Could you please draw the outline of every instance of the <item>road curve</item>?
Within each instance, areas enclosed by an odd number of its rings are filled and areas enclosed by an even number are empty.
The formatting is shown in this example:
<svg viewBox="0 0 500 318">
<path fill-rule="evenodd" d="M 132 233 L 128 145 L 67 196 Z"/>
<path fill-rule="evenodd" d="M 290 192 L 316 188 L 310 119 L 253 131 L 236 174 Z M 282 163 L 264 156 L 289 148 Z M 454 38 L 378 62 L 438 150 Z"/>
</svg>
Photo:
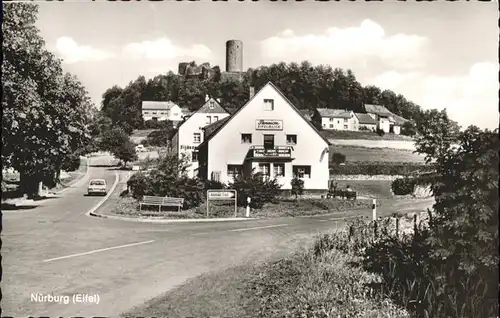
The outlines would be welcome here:
<svg viewBox="0 0 500 318">
<path fill-rule="evenodd" d="M 68 190 L 53 199 L 46 200 L 35 209 L 3 214 L 2 251 L 3 267 L 2 296 L 2 316 L 24 316 L 115 316 L 160 294 L 204 272 L 218 270 L 269 255 L 275 247 L 295 236 L 317 234 L 336 227 L 332 216 L 270 219 L 241 222 L 164 224 L 138 223 L 91 217 L 84 215 L 103 198 L 85 196 L 86 184 Z M 91 158 L 89 178 L 105 178 L 108 184 L 113 184 L 116 172 L 108 167 L 100 167 L 94 165 L 110 158 Z M 70 303 L 37 302 L 31 299 L 32 294 L 60 296 L 70 296 Z M 99 303 L 73 303 L 71 297 L 76 294 L 99 295 Z M 115 193 L 101 208 L 108 210 L 117 198 Z M 129 172 L 119 172 L 121 180 Z M 366 215 L 370 215 L 371 211 L 362 211 Z M 118 184 L 116 193 L 122 190 Z"/>
</svg>

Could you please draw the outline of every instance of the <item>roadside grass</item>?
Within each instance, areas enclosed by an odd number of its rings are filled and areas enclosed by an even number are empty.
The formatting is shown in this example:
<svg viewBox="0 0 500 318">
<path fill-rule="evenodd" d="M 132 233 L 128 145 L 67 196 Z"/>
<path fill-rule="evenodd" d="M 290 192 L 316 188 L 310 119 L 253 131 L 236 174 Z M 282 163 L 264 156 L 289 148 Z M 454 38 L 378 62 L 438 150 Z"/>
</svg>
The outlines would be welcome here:
<svg viewBox="0 0 500 318">
<path fill-rule="evenodd" d="M 338 152 L 344 154 L 346 157 L 346 162 L 413 162 L 424 163 L 424 156 L 414 153 L 410 150 L 385 148 L 372 148 L 360 146 L 340 145 L 330 145 L 330 153 Z"/>
<path fill-rule="evenodd" d="M 328 246 L 318 254 L 317 249 L 321 237 L 309 238 L 307 246 L 301 246 L 281 255 L 267 258 L 264 262 L 252 262 L 214 273 L 208 273 L 197 277 L 157 298 L 133 309 L 120 317 L 154 316 L 161 317 L 260 317 L 264 318 L 279 317 L 363 317 L 368 318 L 385 317 L 398 318 L 409 317 L 406 311 L 399 308 L 389 300 L 382 298 L 366 286 L 381 279 L 377 276 L 366 272 L 356 265 L 356 256 L 333 249 Z"/>
<path fill-rule="evenodd" d="M 340 188 L 344 188 L 348 185 L 355 191 L 357 191 L 359 195 L 365 196 L 370 198 L 381 199 L 394 199 L 395 197 L 391 191 L 391 185 L 392 181 L 388 180 L 338 180 L 337 183 Z"/>
<path fill-rule="evenodd" d="M 368 209 L 371 205 L 371 201 L 367 200 L 318 199 L 302 198 L 295 200 L 291 198 L 278 200 L 273 203 L 266 203 L 262 209 L 252 209 L 250 217 L 268 218 L 301 216 L 325 214 L 355 210 Z M 180 211 L 180 213 L 171 209 L 173 208 L 163 207 L 160 213 L 158 207 L 143 207 L 142 211 L 139 211 L 139 203 L 134 199 L 130 197 L 122 197 L 118 201 L 111 213 L 118 215 L 138 217 L 154 217 L 170 219 L 207 218 L 207 207 L 205 203 L 195 208 Z M 235 216 L 233 203 L 210 202 L 208 218 L 230 218 Z M 246 209 L 243 207 L 237 207 L 237 217 L 244 217 Z"/>
<path fill-rule="evenodd" d="M 388 133 L 383 136 L 379 136 L 379 135 L 373 132 L 359 131 L 337 131 L 333 130 L 331 131 L 327 130 L 323 130 L 319 132 L 326 138 L 337 139 L 355 139 L 378 140 L 395 140 L 412 141 L 412 137 L 401 135 L 397 135 Z"/>
</svg>

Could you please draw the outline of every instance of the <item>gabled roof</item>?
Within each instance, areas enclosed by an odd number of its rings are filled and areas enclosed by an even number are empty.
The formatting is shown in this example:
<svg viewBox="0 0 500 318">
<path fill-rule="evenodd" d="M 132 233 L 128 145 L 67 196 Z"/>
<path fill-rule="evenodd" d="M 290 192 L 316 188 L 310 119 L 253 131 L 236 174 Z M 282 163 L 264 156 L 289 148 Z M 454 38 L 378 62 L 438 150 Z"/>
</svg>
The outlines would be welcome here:
<svg viewBox="0 0 500 318">
<path fill-rule="evenodd" d="M 313 111 L 309 109 L 299 109 L 299 110 L 304 117 L 305 118 L 310 121 L 313 116 L 314 115 L 314 111 Z"/>
<path fill-rule="evenodd" d="M 394 123 L 398 125 L 403 125 L 404 123 L 409 121 L 409 120 L 397 115 L 393 115 Z"/>
<path fill-rule="evenodd" d="M 356 118 L 357 117 L 360 124 L 372 124 L 376 125 L 377 124 L 376 120 L 371 117 L 370 115 L 363 113 L 355 113 Z"/>
<path fill-rule="evenodd" d="M 168 110 L 172 108 L 174 106 L 178 106 L 178 105 L 170 101 L 142 101 L 142 109 L 159 110 Z"/>
<path fill-rule="evenodd" d="M 352 116 L 352 112 L 347 110 L 341 109 L 332 109 L 322 108 L 318 108 L 317 110 L 321 117 L 332 118 L 351 118 Z"/>
<path fill-rule="evenodd" d="M 194 112 L 188 113 L 186 115 L 187 118 L 183 121 L 181 123 L 178 128 L 179 128 L 193 117 L 194 114 L 199 113 L 225 113 L 229 114 L 229 112 L 223 107 L 220 104 L 216 99 L 212 98 L 210 98 L 210 99 L 206 101 L 204 105 Z M 209 104 L 211 101 L 214 102 L 213 107 L 211 109 Z"/>
<path fill-rule="evenodd" d="M 389 116 L 394 115 L 385 107 L 380 105 L 364 104 L 364 109 L 366 113 L 371 113 L 376 114 L 380 116 Z"/>
<path fill-rule="evenodd" d="M 205 134 L 204 139 L 210 138 L 211 135 L 215 133 L 218 129 L 228 121 L 231 116 L 229 116 L 215 122 L 204 127 L 203 126 L 203 130 Z"/>
<path fill-rule="evenodd" d="M 331 144 L 317 129 L 310 121 L 306 119 L 302 113 L 289 101 L 286 97 L 272 82 L 269 82 L 265 85 L 257 92 L 241 107 L 233 114 L 225 118 L 205 127 L 205 138 L 203 142 L 197 147 L 198 149 L 206 144 L 222 129 L 226 126 L 228 122 L 232 119 L 256 97 L 266 86 L 270 85 L 275 91 L 279 93 L 282 98 L 287 102 L 292 109 L 296 111 L 313 130 L 329 145 Z M 209 134 L 206 133 L 208 128 Z M 209 127 L 213 125 L 213 127 Z"/>
<path fill-rule="evenodd" d="M 210 97 L 200 109 L 193 113 L 225 113 L 229 114 L 229 112 L 215 99 L 211 97 Z"/>
</svg>

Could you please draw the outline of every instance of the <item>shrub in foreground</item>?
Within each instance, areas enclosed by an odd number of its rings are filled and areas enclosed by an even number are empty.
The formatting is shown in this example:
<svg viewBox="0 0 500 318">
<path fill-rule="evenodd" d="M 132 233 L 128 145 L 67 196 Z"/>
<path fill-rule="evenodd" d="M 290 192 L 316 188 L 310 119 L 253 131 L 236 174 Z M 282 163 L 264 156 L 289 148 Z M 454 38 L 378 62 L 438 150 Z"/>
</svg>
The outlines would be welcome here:
<svg viewBox="0 0 500 318">
<path fill-rule="evenodd" d="M 394 194 L 397 195 L 408 195 L 413 193 L 415 189 L 416 185 L 416 183 L 415 179 L 411 178 L 399 178 L 394 180 L 391 184 L 391 188 Z"/>
<path fill-rule="evenodd" d="M 266 178 L 260 173 L 253 173 L 250 175 L 245 175 L 241 174 L 236 176 L 233 183 L 229 184 L 229 188 L 237 190 L 238 194 L 238 206 L 247 206 L 247 198 L 251 197 L 251 207 L 259 209 L 262 208 L 265 203 L 274 201 L 277 196 L 279 195 L 281 186 L 275 179 Z"/>
<path fill-rule="evenodd" d="M 371 283 L 378 280 L 377 276 L 367 273 L 359 267 L 351 266 L 354 257 L 336 250 L 331 250 L 318 257 L 314 257 L 308 250 L 298 252 L 284 259 L 266 264 L 249 282 L 243 295 L 253 295 L 242 300 L 243 306 L 254 309 L 251 314 L 256 317 L 367 317 L 409 317 L 408 313 L 391 302 L 380 297 L 366 286 Z"/>
</svg>

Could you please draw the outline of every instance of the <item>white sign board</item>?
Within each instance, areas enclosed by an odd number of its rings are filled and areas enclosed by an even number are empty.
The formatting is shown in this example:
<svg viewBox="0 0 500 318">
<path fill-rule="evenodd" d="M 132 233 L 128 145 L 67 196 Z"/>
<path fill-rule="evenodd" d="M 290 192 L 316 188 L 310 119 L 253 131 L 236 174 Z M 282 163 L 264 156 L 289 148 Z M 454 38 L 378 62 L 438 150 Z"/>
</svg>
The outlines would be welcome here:
<svg viewBox="0 0 500 318">
<path fill-rule="evenodd" d="M 256 130 L 283 130 L 283 121 L 281 120 L 267 119 L 258 119 L 260 120 L 256 120 Z"/>
<path fill-rule="evenodd" d="M 234 199 L 235 217 L 237 216 L 237 191 L 233 189 L 223 189 L 219 190 L 207 190 L 206 202 L 207 208 L 207 218 L 209 214 L 209 202 L 212 201 L 233 201 Z"/>
<path fill-rule="evenodd" d="M 221 191 L 211 192 L 207 192 L 207 195 L 208 199 L 213 200 L 223 200 L 234 199 L 236 195 L 235 191 L 234 190 L 232 191 Z"/>
</svg>

